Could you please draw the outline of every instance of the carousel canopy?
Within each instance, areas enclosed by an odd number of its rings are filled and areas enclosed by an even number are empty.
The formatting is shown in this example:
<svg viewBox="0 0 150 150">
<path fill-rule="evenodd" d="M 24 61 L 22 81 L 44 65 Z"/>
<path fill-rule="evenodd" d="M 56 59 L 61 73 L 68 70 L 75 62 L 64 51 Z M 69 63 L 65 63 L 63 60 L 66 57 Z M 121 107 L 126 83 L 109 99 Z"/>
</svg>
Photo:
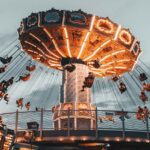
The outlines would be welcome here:
<svg viewBox="0 0 150 150">
<path fill-rule="evenodd" d="M 23 19 L 20 26 L 18 30 L 19 35 L 19 39 L 21 43 L 22 49 L 27 53 L 34 59 L 42 63 L 51 68 L 62 70 L 62 60 L 66 58 L 71 60 L 69 61 L 80 60 L 88 65 L 90 71 L 94 73 L 96 76 L 103 77 L 114 75 L 120 75 L 131 70 L 134 66 L 141 51 L 140 47 L 139 42 L 132 34 L 129 30 L 124 28 L 110 20 L 108 17 L 104 18 L 89 14 L 86 13 L 80 10 L 76 11 L 66 11 L 60 10 L 52 9 L 45 12 L 33 13 L 28 17 Z M 95 60 L 100 64 L 99 68 L 94 67 L 92 64 Z"/>
</svg>

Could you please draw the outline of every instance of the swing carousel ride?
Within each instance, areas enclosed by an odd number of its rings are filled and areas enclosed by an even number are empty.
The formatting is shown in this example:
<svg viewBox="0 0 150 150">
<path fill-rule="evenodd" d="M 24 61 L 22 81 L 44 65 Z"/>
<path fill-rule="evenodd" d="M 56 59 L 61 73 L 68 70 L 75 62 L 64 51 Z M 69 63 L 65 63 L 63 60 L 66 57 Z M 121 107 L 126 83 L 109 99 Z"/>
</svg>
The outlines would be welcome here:
<svg viewBox="0 0 150 150">
<path fill-rule="evenodd" d="M 148 99 L 150 88 L 148 72 L 149 72 L 149 68 L 142 61 L 138 59 L 141 53 L 140 43 L 132 34 L 130 31 L 115 23 L 108 18 L 100 17 L 90 14 L 88 14 L 80 10 L 76 11 L 67 11 L 52 9 L 45 12 L 33 13 L 28 17 L 23 19 L 18 30 L 20 43 L 15 45 L 16 51 L 9 57 L 1 57 L 0 61 L 5 65 L 0 68 L 1 76 L 1 98 L 8 102 L 7 87 L 12 86 L 8 91 L 12 89 L 15 86 L 19 87 L 19 83 L 12 83 L 16 78 L 16 82 L 21 82 L 20 89 L 22 85 L 22 94 L 25 87 L 23 89 L 23 84 L 30 84 L 31 89 L 34 88 L 32 97 L 28 96 L 29 101 L 27 101 L 25 105 L 28 110 L 30 109 L 30 105 L 37 102 L 33 101 L 34 97 L 40 101 L 35 107 L 45 107 L 50 101 L 53 113 L 54 128 L 59 129 L 64 128 L 68 117 L 68 109 L 70 113 L 72 128 L 81 129 L 88 129 L 95 128 L 95 115 L 94 111 L 97 107 L 101 109 L 114 109 L 135 110 L 138 106 L 146 103 L 149 104 Z M 50 95 L 54 93 L 59 93 L 60 90 L 59 102 L 55 103 L 56 95 L 53 99 L 53 103 L 50 99 Z M 38 87 L 46 87 L 49 89 L 46 93 L 39 95 Z M 23 96 L 16 101 L 18 107 L 23 107 Z M 14 71 L 15 67 L 13 66 L 18 66 L 18 70 L 13 73 L 13 78 L 8 79 L 9 76 L 6 69 L 8 69 L 9 74 Z M 52 86 L 57 82 L 60 88 L 50 89 L 48 87 Z M 8 80 L 2 80 L 5 76 Z M 26 89 L 27 93 L 32 90 Z M 46 67 L 51 68 L 53 69 L 46 69 Z M 93 92 L 93 98 L 91 99 L 92 95 Z M 84 110 L 89 110 L 90 112 Z M 11 93 L 13 95 L 12 90 Z"/>
</svg>

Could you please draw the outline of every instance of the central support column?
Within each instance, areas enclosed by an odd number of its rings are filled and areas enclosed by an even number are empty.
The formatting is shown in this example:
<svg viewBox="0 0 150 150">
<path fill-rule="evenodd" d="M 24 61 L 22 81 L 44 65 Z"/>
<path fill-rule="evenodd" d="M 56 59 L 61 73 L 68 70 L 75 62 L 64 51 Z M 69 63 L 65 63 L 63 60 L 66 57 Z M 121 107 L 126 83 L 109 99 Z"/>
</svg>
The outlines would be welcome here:
<svg viewBox="0 0 150 150">
<path fill-rule="evenodd" d="M 91 105 L 91 88 L 83 88 L 83 86 L 85 82 L 85 78 L 87 78 L 89 74 L 89 70 L 87 65 L 79 63 L 72 63 L 74 64 L 70 64 L 75 68 L 73 71 L 69 71 L 66 69 L 64 69 L 63 74 L 61 90 L 61 100 L 60 98 L 61 103 L 55 107 L 54 108 L 54 117 L 53 115 L 54 125 L 55 129 L 67 129 L 68 127 L 68 116 L 69 118 L 69 123 L 70 123 L 69 127 L 70 129 L 79 130 L 84 130 L 95 129 L 95 124 L 96 126 L 95 119 L 95 107 Z M 67 65 L 63 67 L 67 69 Z"/>
<path fill-rule="evenodd" d="M 89 88 L 85 88 L 83 92 L 82 89 L 82 87 L 84 83 L 85 79 L 85 77 L 87 77 L 89 73 L 88 67 L 86 65 L 80 64 L 74 64 L 76 69 L 72 72 L 68 72 L 66 69 L 63 73 L 64 78 L 63 82 L 64 94 L 64 102 L 83 102 L 90 103 L 91 101 L 91 89 Z"/>
</svg>

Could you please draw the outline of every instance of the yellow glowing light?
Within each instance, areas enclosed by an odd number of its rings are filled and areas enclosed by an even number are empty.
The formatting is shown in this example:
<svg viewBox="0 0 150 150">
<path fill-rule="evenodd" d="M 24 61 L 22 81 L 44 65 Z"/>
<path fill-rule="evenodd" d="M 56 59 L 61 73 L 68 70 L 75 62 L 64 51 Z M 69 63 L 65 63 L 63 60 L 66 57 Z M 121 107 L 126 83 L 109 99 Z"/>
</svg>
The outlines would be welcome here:
<svg viewBox="0 0 150 150">
<path fill-rule="evenodd" d="M 97 23 L 97 26 L 96 26 L 98 30 L 105 33 L 110 34 L 112 33 L 114 28 L 113 25 L 109 20 L 105 19 L 99 19 Z M 104 28 L 103 25 L 109 26 L 108 27 L 108 29 Z"/>
<path fill-rule="evenodd" d="M 114 71 L 109 71 L 109 70 L 105 72 L 115 74 L 117 73 Z"/>
<path fill-rule="evenodd" d="M 114 39 L 115 40 L 117 40 L 118 35 L 121 29 L 121 25 L 119 25 L 116 32 Z"/>
<path fill-rule="evenodd" d="M 63 141 L 65 139 L 61 137 L 60 139 L 59 137 L 59 141 Z"/>
<path fill-rule="evenodd" d="M 113 61 L 106 64 L 101 65 L 101 67 L 105 67 L 115 63 L 124 62 L 130 62 L 132 60 L 128 59 L 124 59 L 124 60 Z"/>
<path fill-rule="evenodd" d="M 124 51 L 126 50 L 120 50 L 111 54 L 107 55 L 100 60 L 100 62 L 102 62 L 108 58 L 115 55 L 122 53 L 126 52 Z"/>
<path fill-rule="evenodd" d="M 72 139 L 70 140 L 75 141 L 75 138 L 73 137 L 70 138 Z"/>
<path fill-rule="evenodd" d="M 146 139 L 145 141 L 146 143 L 150 143 L 150 140 Z"/>
<path fill-rule="evenodd" d="M 97 72 L 92 70 L 93 73 L 98 75 L 101 76 L 102 76 L 102 73 Z"/>
<path fill-rule="evenodd" d="M 48 53 L 56 57 L 57 58 L 61 58 L 59 57 L 55 54 L 56 53 L 51 52 L 45 44 L 45 43 L 41 41 L 38 37 L 31 33 L 28 35 L 30 35 L 40 42 L 47 51 Z M 55 59 L 53 57 L 50 58 Z M 46 56 L 49 57 L 49 55 Z M 41 51 L 42 51 L 42 50 L 41 49 Z M 46 55 L 46 54 L 45 53 L 45 55 Z"/>
<path fill-rule="evenodd" d="M 120 32 L 119 37 L 119 39 L 124 43 L 127 45 L 130 45 L 132 41 L 132 37 L 130 33 L 124 29 Z M 124 36 L 125 34 L 126 38 L 124 38 Z"/>
<path fill-rule="evenodd" d="M 79 59 L 83 51 L 87 40 L 89 36 L 91 31 L 92 31 L 95 19 L 95 16 L 93 16 L 92 19 L 89 31 L 88 31 L 82 44 L 81 48 L 77 57 Z"/>
<path fill-rule="evenodd" d="M 97 54 L 101 48 L 108 44 L 111 40 L 108 40 L 106 41 L 98 48 L 94 51 L 91 55 L 84 59 L 84 61 L 87 61 L 88 60 Z"/>
<path fill-rule="evenodd" d="M 65 11 L 63 11 L 63 17 L 62 22 L 62 26 L 64 26 L 65 20 Z"/>
<path fill-rule="evenodd" d="M 69 40 L 68 33 L 66 27 L 64 27 L 65 36 L 66 40 L 68 53 L 69 57 L 72 57 L 71 53 Z"/>
<path fill-rule="evenodd" d="M 127 143 L 128 142 L 131 142 L 131 139 L 130 138 L 126 138 Z"/>
<path fill-rule="evenodd" d="M 42 55 L 54 60 L 58 60 L 46 54 L 41 50 L 43 49 L 41 49 L 34 44 L 30 42 L 26 41 L 24 42 L 30 45 L 39 50 L 42 54 Z"/>
<path fill-rule="evenodd" d="M 66 57 L 61 51 L 58 46 L 56 42 L 50 33 L 46 28 L 43 28 L 43 30 L 49 37 L 52 41 L 55 47 L 55 48 L 62 57 Z"/>
<path fill-rule="evenodd" d="M 141 140 L 142 139 L 138 138 L 134 141 L 139 142 L 141 142 Z"/>
<path fill-rule="evenodd" d="M 107 137 L 103 140 L 107 141 L 111 140 Z"/>
<path fill-rule="evenodd" d="M 48 62 L 52 63 L 59 64 L 58 61 L 48 60 Z"/>
<path fill-rule="evenodd" d="M 117 141 L 118 143 L 121 139 L 118 137 L 114 139 Z"/>
</svg>

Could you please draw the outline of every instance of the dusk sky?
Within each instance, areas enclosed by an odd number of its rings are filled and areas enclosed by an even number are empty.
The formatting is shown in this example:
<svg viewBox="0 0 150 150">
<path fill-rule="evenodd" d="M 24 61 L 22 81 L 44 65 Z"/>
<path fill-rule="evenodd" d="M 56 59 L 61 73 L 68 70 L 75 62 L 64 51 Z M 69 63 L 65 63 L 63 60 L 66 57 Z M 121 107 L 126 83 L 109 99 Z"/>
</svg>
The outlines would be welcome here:
<svg viewBox="0 0 150 150">
<path fill-rule="evenodd" d="M 9 43 L 14 40 L 17 36 L 17 29 L 19 26 L 22 19 L 28 16 L 33 12 L 43 11 L 48 10 L 52 8 L 70 10 L 76 10 L 81 9 L 86 12 L 100 16 L 107 17 L 107 16 L 113 21 L 121 25 L 126 28 L 129 28 L 130 30 L 136 38 L 140 41 L 142 50 L 143 52 L 140 59 L 142 59 L 145 63 L 150 64 L 150 51 L 149 47 L 150 43 L 150 28 L 149 30 L 150 24 L 150 0 L 0 0 L 0 52 L 1 56 L 6 52 L 2 51 L 7 45 Z M 15 101 L 12 106 L 7 106 L 7 109 L 10 109 L 14 111 Z M 4 103 L 0 106 L 0 112 L 7 111 L 3 109 Z"/>
</svg>

